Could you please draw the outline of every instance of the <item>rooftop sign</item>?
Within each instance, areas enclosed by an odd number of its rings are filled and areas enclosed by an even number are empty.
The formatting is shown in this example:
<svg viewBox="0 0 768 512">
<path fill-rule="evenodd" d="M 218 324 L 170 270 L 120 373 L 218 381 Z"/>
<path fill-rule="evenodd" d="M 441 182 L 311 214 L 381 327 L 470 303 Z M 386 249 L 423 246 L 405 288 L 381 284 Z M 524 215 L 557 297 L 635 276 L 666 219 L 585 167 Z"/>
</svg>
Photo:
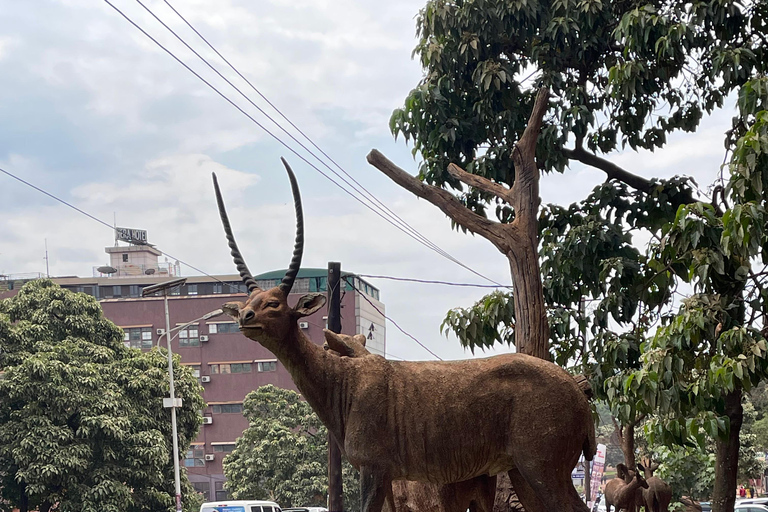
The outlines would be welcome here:
<svg viewBox="0 0 768 512">
<path fill-rule="evenodd" d="M 139 245 L 147 245 L 147 230 L 142 230 L 129 228 L 115 227 L 115 239 Z"/>
</svg>

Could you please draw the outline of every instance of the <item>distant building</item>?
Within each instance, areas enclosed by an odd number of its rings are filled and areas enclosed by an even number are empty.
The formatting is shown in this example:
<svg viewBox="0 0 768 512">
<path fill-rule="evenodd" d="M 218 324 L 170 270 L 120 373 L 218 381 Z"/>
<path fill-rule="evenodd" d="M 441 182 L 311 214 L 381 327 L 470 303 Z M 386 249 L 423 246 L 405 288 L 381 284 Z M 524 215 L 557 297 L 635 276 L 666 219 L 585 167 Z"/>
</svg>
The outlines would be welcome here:
<svg viewBox="0 0 768 512">
<path fill-rule="evenodd" d="M 224 315 L 191 324 L 178 332 L 172 340 L 172 351 L 180 356 L 183 364 L 192 367 L 204 388 L 203 397 L 208 405 L 203 411 L 204 421 L 199 434 L 183 461 L 193 485 L 209 500 L 225 500 L 222 460 L 234 447 L 235 441 L 248 425 L 242 414 L 242 402 L 247 393 L 263 385 L 272 384 L 282 388 L 296 390 L 289 374 L 269 351 L 241 334 L 235 322 Z M 179 276 L 178 265 L 159 263 L 161 253 L 149 245 L 105 248 L 110 257 L 110 265 L 94 269 L 93 277 L 61 277 L 52 279 L 65 289 L 90 294 L 99 300 L 106 317 L 125 330 L 125 345 L 147 351 L 157 344 L 165 328 L 163 297 L 140 297 L 143 287 Z M 245 299 L 246 289 L 238 275 L 189 276 L 184 286 L 174 289 L 168 300 L 171 330 L 220 308 L 224 302 Z M 342 279 L 341 312 L 343 333 L 366 335 L 367 346 L 372 352 L 384 355 L 386 346 L 384 308 L 379 299 L 379 290 L 349 273 L 341 272 L 353 285 Z M 301 269 L 297 277 L 288 300 L 293 306 L 301 295 L 311 292 L 327 293 L 327 269 Z M 314 343 L 323 344 L 323 330 L 327 324 L 326 309 L 301 319 L 300 327 Z M 284 269 L 255 276 L 258 286 L 265 289 L 276 286 L 285 274 Z M 4 288 L 18 289 L 20 284 L 5 276 Z M 165 345 L 165 336 L 159 341 Z"/>
</svg>

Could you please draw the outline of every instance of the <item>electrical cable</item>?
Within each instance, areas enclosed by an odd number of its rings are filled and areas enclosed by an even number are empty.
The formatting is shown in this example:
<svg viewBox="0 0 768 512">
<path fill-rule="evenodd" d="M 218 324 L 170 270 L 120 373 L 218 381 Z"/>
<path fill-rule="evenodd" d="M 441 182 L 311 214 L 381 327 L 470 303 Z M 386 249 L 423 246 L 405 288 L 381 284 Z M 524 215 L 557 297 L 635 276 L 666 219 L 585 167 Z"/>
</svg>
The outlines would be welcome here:
<svg viewBox="0 0 768 512">
<path fill-rule="evenodd" d="M 68 202 L 21 178 L 0 167 L 1 172 L 18 181 L 65 205 L 70 208 L 107 227 L 111 230 L 114 230 L 114 226 L 90 214 Z M 241 290 L 229 283 L 222 281 L 198 268 L 170 254 L 155 247 L 159 251 L 165 256 L 177 261 L 198 272 L 216 281 L 233 289 L 238 292 Z"/>
<path fill-rule="evenodd" d="M 380 217 L 413 238 L 423 244 L 424 243 L 398 225 L 348 190 L 342 186 L 335 180 L 312 163 L 282 140 L 244 110 L 227 96 L 191 68 L 172 52 L 163 45 L 142 28 L 109 0 L 103 0 L 127 21 L 191 73 L 260 128 L 298 158 L 314 169 L 351 197 Z M 485 276 L 459 261 L 449 255 L 443 255 L 453 262 L 478 276 L 500 286 L 502 285 Z"/>
<path fill-rule="evenodd" d="M 441 358 L 416 338 L 401 327 L 393 320 L 381 311 L 367 296 L 367 295 L 357 288 L 348 278 L 350 276 L 342 276 L 343 279 L 355 290 L 380 314 L 387 320 L 391 322 L 400 332 L 409 337 L 425 350 L 442 362 L 443 359 Z"/>
<path fill-rule="evenodd" d="M 512 289 L 512 286 L 496 285 L 488 285 L 468 283 L 459 283 L 434 280 L 428 280 L 412 278 L 399 277 L 379 275 L 361 274 L 353 274 L 356 276 L 365 278 L 393 280 L 398 281 L 422 283 L 423 284 L 436 284 L 460 287 L 492 288 L 503 288 Z"/>
<path fill-rule="evenodd" d="M 94 216 L 64 200 L 25 180 L 0 167 L 1 172 L 18 181 L 34 189 L 97 222 L 113 230 L 114 226 Z M 400 330 L 404 334 L 410 338 L 439 360 L 443 360 L 413 336 L 400 327 L 396 322 L 386 315 L 374 304 L 368 298 L 368 297 L 351 282 L 347 280 L 347 275 L 341 277 L 366 300 L 371 306 Z M 221 280 L 202 270 L 170 254 L 154 247 L 165 256 L 169 257 L 210 278 L 239 292 L 239 288 Z"/>
<path fill-rule="evenodd" d="M 140 0 L 136 0 L 140 5 L 183 44 L 196 56 L 262 114 L 325 167 L 355 191 L 369 201 L 387 215 L 420 240 L 427 246 L 445 257 L 450 257 L 450 255 L 411 226 L 388 207 L 344 169 L 297 126 L 212 45 L 168 0 L 164 0 L 166 4 L 194 33 L 271 107 L 293 128 L 327 159 L 337 167 L 352 183 L 337 172 L 268 114 L 214 67 L 206 58 L 202 56 Z"/>
</svg>

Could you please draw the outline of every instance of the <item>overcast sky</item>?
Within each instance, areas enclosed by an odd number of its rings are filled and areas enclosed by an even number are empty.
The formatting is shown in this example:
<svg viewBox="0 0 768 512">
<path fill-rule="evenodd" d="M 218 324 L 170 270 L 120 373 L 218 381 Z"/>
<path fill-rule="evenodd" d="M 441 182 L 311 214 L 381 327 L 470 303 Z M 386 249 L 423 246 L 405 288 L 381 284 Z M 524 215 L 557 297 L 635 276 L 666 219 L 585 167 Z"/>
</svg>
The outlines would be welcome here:
<svg viewBox="0 0 768 512">
<path fill-rule="evenodd" d="M 148 230 L 149 241 L 160 249 L 210 274 L 234 273 L 215 207 L 209 173 L 217 171 L 239 243 L 251 270 L 256 273 L 287 267 L 292 250 L 295 225 L 289 185 L 278 157 L 285 156 L 296 172 L 304 198 L 306 237 L 303 267 L 326 267 L 328 261 L 341 261 L 343 271 L 465 283 L 488 283 L 418 243 L 372 213 L 296 156 L 171 58 L 102 0 L 0 0 L 0 167 L 36 185 L 110 224 Z M 421 78 L 421 68 L 410 56 L 415 44 L 415 18 L 424 0 L 173 0 L 171 4 L 295 124 L 358 181 L 407 222 L 460 261 L 499 283 L 510 284 L 508 261 L 486 240 L 452 231 L 449 220 L 434 207 L 399 188 L 364 161 L 373 147 L 413 174 L 418 167 L 402 139 L 395 141 L 387 128 L 389 116 Z M 0 275 L 45 272 L 44 250 L 47 239 L 51 275 L 92 276 L 92 268 L 109 262 L 103 248 L 114 243 L 111 229 L 0 173 Z M 469 357 L 456 341 L 439 334 L 439 325 L 448 308 L 469 306 L 489 290 L 371 280 L 379 289 L 389 317 L 444 359 Z M 696 136 L 674 135 L 663 152 L 615 154 L 613 161 L 645 177 L 689 174 L 704 188 L 714 180 L 723 158 L 723 134 L 730 122 L 732 104 L 706 120 Z M 123 12 L 280 138 L 303 155 L 301 149 L 188 51 L 134 0 L 110 0 Z M 566 204 L 581 199 L 605 177 L 596 171 L 576 165 L 564 175 L 543 177 L 542 201 Z M 236 78 L 161 0 L 143 2 L 234 82 Z M 400 359 L 434 359 L 429 353 L 387 323 L 387 352 Z M 271 108 L 240 80 L 237 85 L 265 110 Z M 197 273 L 182 265 L 185 276 Z"/>
</svg>

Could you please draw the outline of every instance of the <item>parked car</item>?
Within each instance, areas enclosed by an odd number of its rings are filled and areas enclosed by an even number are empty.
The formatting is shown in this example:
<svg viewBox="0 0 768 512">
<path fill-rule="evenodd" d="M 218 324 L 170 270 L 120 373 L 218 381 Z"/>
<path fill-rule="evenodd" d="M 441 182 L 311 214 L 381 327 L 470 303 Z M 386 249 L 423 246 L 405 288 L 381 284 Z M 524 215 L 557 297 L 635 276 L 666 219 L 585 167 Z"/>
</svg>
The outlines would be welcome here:
<svg viewBox="0 0 768 512">
<path fill-rule="evenodd" d="M 739 503 L 734 507 L 734 512 L 768 512 L 768 506 L 763 505 L 754 503 Z"/>
<path fill-rule="evenodd" d="M 737 499 L 736 505 L 757 504 L 764 505 L 768 506 L 768 497 L 758 497 L 754 498 Z"/>
<path fill-rule="evenodd" d="M 711 512 L 711 502 L 700 502 L 700 506 L 702 507 L 702 512 Z"/>
<path fill-rule="evenodd" d="M 328 512 L 327 508 L 321 507 L 293 507 L 289 508 L 282 509 L 282 512 Z"/>
<path fill-rule="evenodd" d="M 223 500 L 223 501 L 203 503 L 199 512 L 282 512 L 279 506 L 276 502 L 253 500 Z"/>
</svg>

